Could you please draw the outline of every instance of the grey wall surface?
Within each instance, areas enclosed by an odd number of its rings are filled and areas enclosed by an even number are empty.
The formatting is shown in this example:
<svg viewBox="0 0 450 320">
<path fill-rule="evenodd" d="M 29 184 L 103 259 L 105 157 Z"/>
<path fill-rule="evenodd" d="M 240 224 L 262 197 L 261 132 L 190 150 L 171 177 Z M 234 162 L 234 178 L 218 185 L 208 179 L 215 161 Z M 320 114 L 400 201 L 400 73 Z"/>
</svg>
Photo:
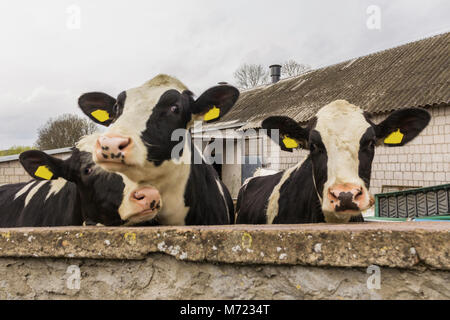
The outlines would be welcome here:
<svg viewBox="0 0 450 320">
<path fill-rule="evenodd" d="M 394 268 L 380 268 L 380 288 L 368 289 L 367 282 L 372 283 L 373 272 L 368 273 L 366 268 L 348 268 L 291 266 L 218 264 L 178 261 L 173 257 L 162 254 L 153 254 L 144 260 L 104 260 L 82 259 L 38 259 L 32 258 L 18 259 L 4 258 L 0 259 L 0 299 L 239 299 L 450 299 L 450 271 L 414 270 L 405 270 Z M 79 267 L 79 290 L 76 285 L 77 269 Z"/>
</svg>

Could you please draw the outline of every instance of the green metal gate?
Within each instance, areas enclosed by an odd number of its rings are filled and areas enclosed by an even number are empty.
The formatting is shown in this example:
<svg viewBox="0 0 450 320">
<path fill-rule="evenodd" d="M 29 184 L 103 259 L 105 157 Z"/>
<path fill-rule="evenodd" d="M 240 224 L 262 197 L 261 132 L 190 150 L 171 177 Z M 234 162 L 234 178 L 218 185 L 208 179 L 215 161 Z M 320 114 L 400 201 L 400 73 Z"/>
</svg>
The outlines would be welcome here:
<svg viewBox="0 0 450 320">
<path fill-rule="evenodd" d="M 445 184 L 436 186 L 413 189 L 395 192 L 384 193 L 375 195 L 375 216 L 384 220 L 404 221 L 407 220 L 450 220 L 450 184 Z"/>
</svg>

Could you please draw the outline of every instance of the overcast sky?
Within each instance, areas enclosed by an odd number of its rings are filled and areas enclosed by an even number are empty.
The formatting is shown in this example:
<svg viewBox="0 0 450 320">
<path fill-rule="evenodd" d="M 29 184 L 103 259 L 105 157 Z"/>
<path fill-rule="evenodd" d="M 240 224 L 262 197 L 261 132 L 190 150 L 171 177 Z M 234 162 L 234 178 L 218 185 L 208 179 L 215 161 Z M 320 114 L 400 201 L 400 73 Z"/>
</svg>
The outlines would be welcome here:
<svg viewBox="0 0 450 320">
<path fill-rule="evenodd" d="M 46 0 L 32 1 L 2 0 L 0 4 L 0 150 L 15 145 L 32 145 L 37 137 L 37 130 L 49 118 L 65 113 L 79 113 L 76 102 L 79 95 L 88 91 L 103 91 L 115 96 L 125 89 L 137 86 L 159 73 L 166 73 L 176 76 L 197 94 L 220 81 L 234 82 L 233 73 L 242 63 L 257 63 L 267 66 L 290 59 L 316 67 L 328 65 L 440 33 L 450 31 L 450 4 L 448 0 L 335 1 L 234 0 L 220 1 L 211 0 L 115 1 L 82 1 Z M 375 4 L 380 10 L 380 29 L 369 29 L 366 21 L 373 22 L 374 12 L 366 9 Z"/>
</svg>

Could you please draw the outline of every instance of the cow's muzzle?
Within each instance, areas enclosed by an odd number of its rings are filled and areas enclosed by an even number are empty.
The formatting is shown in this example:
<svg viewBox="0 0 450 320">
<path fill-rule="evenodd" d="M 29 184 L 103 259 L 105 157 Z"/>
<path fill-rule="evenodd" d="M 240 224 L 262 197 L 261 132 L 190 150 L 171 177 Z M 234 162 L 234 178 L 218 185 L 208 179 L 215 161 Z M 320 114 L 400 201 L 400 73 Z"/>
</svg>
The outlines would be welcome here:
<svg viewBox="0 0 450 320">
<path fill-rule="evenodd" d="M 104 163 L 110 163 L 125 164 L 128 157 L 133 144 L 132 139 L 130 138 L 117 135 L 101 135 L 97 140 L 95 148 L 95 155 L 97 162 Z"/>
<path fill-rule="evenodd" d="M 159 192 L 156 188 L 147 186 L 142 188 L 138 189 L 131 193 L 129 200 L 133 203 L 134 208 L 136 208 L 136 211 L 122 216 L 122 219 L 126 221 L 131 224 L 140 223 L 140 222 L 149 221 L 155 218 L 162 206 L 162 201 L 161 196 Z"/>
<path fill-rule="evenodd" d="M 362 186 L 357 185 L 348 183 L 338 184 L 331 186 L 328 190 L 327 194 L 329 205 L 331 210 L 328 211 L 351 213 L 352 212 L 357 213 L 368 208 L 373 205 L 374 201 L 373 198 L 367 190 L 367 189 Z"/>
</svg>

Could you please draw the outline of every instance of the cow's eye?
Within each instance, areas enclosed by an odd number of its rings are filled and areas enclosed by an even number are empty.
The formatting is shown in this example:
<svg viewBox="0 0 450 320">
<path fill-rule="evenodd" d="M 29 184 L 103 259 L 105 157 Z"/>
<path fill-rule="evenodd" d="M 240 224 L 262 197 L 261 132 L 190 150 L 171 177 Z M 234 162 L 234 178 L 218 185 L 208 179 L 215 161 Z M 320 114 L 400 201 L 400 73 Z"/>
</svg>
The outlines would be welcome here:
<svg viewBox="0 0 450 320">
<path fill-rule="evenodd" d="M 84 174 L 86 175 L 90 175 L 91 174 L 93 170 L 92 167 L 89 167 L 84 169 Z"/>
<path fill-rule="evenodd" d="M 368 147 L 371 149 L 373 149 L 375 146 L 375 141 L 374 140 L 370 140 L 368 143 Z"/>
<path fill-rule="evenodd" d="M 178 113 L 179 111 L 179 107 L 175 105 L 174 105 L 170 107 L 170 111 L 173 113 Z"/>
</svg>

